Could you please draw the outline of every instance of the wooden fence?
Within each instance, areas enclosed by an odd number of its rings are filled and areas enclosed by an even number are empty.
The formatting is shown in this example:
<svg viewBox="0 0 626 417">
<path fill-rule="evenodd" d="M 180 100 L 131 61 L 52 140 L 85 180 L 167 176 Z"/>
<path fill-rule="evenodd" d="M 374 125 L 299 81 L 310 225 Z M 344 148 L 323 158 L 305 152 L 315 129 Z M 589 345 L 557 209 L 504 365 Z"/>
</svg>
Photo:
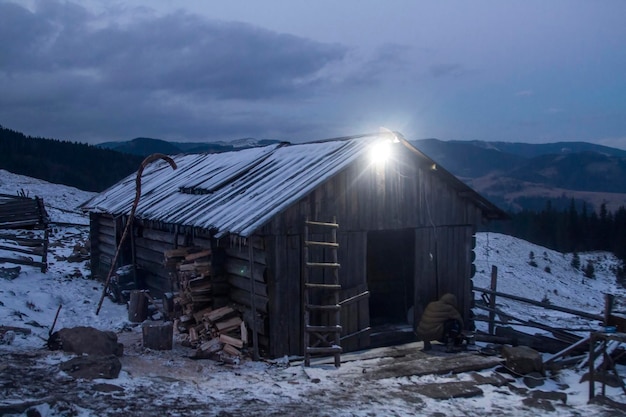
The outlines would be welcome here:
<svg viewBox="0 0 626 417">
<path fill-rule="evenodd" d="M 0 235 L 0 249 L 5 255 L 0 257 L 0 263 L 9 263 L 21 265 L 29 265 L 39 267 L 43 273 L 47 270 L 47 255 L 49 238 L 48 231 L 49 219 L 42 199 L 38 197 L 33 198 L 0 194 L 0 227 L 3 231 Z M 33 259 L 33 257 L 39 257 L 40 261 Z"/>
</svg>

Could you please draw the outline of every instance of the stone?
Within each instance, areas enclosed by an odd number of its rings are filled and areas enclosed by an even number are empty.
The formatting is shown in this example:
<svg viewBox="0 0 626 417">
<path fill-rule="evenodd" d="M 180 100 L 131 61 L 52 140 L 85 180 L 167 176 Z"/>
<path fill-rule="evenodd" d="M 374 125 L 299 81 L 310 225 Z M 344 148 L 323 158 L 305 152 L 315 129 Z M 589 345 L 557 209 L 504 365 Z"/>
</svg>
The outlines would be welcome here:
<svg viewBox="0 0 626 417">
<path fill-rule="evenodd" d="M 72 328 L 64 328 L 52 334 L 47 344 L 51 350 L 61 350 L 72 353 L 94 355 L 111 355 L 123 356 L 123 344 L 118 343 L 116 333 L 109 331 L 103 331 L 90 327 L 81 326 Z"/>
<path fill-rule="evenodd" d="M 539 352 L 527 346 L 518 346 L 516 347 L 504 346 L 502 350 L 502 355 L 505 359 L 505 366 L 512 371 L 522 376 L 537 372 L 543 376 L 545 374 L 543 360 Z"/>
<path fill-rule="evenodd" d="M 549 412 L 553 412 L 557 410 L 550 401 L 542 399 L 530 398 L 530 397 L 522 400 L 522 403 L 526 406 L 538 409 Z"/>
<path fill-rule="evenodd" d="M 544 385 L 544 376 L 542 375 L 538 372 L 532 372 L 527 374 L 523 376 L 523 381 L 526 386 L 530 388 L 535 388 Z"/>
<path fill-rule="evenodd" d="M 92 388 L 96 391 L 109 393 L 114 392 L 123 392 L 124 390 L 125 389 L 121 387 L 116 385 L 104 383 L 100 383 L 98 384 L 94 384 Z"/>
<path fill-rule="evenodd" d="M 551 401 L 560 402 L 565 405 L 567 402 L 567 394 L 563 392 L 551 391 L 534 390 L 530 392 L 530 398 L 549 400 Z"/>
</svg>

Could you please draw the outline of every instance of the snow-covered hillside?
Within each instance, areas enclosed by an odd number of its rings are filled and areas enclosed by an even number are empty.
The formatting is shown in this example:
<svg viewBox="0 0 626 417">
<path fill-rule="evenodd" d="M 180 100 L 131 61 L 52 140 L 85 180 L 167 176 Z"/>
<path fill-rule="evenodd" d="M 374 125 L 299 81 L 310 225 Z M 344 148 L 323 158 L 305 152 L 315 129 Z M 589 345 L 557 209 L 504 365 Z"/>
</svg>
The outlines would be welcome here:
<svg viewBox="0 0 626 417">
<path fill-rule="evenodd" d="M 421 415 L 472 416 L 476 415 L 525 416 L 544 415 L 549 416 L 614 415 L 615 410 L 587 402 L 588 387 L 576 370 L 565 370 L 547 377 L 539 389 L 567 394 L 567 404 L 554 403 L 541 409 L 526 404 L 528 390 L 519 378 L 504 386 L 480 385 L 483 395 L 478 397 L 435 400 L 416 393 L 415 387 L 427 384 L 467 382 L 473 379 L 467 374 L 393 377 L 375 380 L 348 379 L 348 375 L 364 375 L 392 358 L 351 361 L 338 368 L 321 365 L 310 368 L 290 364 L 289 360 L 254 362 L 246 360 L 233 368 L 209 361 L 189 361 L 190 350 L 176 343 L 172 351 L 150 351 L 141 347 L 141 327 L 129 324 L 126 306 L 114 304 L 107 298 L 98 317 L 94 313 L 103 288 L 101 283 L 90 279 L 87 261 L 70 262 L 69 255 L 78 247 L 82 247 L 88 238 L 88 226 L 56 225 L 51 236 L 49 270 L 45 274 L 33 267 L 24 266 L 15 279 L 0 278 L 0 325 L 31 329 L 28 335 L 17 334 L 0 344 L 0 355 L 22 362 L 24 378 L 8 373 L 19 367 L 0 364 L 0 407 L 18 403 L 30 403 L 40 416 L 189 415 L 213 415 L 232 416 L 257 415 L 367 416 L 376 415 L 410 416 Z M 596 279 L 583 279 L 583 273 L 571 267 L 571 254 L 561 254 L 506 235 L 480 232 L 477 237 L 475 287 L 489 287 L 492 264 L 498 267 L 498 287 L 500 291 L 536 300 L 547 299 L 554 304 L 601 314 L 606 292 L 624 295 L 624 290 L 616 285 L 613 270 L 618 261 L 609 253 L 580 254 L 581 265 L 592 259 L 595 265 Z M 43 346 L 59 306 L 62 306 L 55 329 L 85 325 L 117 332 L 125 344 L 122 371 L 116 380 L 74 381 L 58 369 L 58 364 L 67 360 L 67 354 L 46 351 Z M 54 222 L 86 224 L 88 219 L 75 208 L 93 194 L 0 171 L 0 193 L 12 194 L 21 191 L 44 198 Z M 512 315 L 542 322 L 584 325 L 562 313 L 554 313 L 498 298 L 498 308 Z M 626 395 L 618 388 L 609 387 L 607 392 L 614 400 L 626 402 Z M 478 373 L 481 378 L 497 373 L 493 368 Z M 46 381 L 46 393 L 42 396 L 40 377 Z M 531 266 L 530 252 L 534 254 L 535 266 Z M 112 392 L 99 391 L 109 386 Z"/>
<path fill-rule="evenodd" d="M 601 252 L 579 253 L 581 269 L 575 269 L 572 265 L 573 253 L 565 254 L 542 247 L 511 236 L 495 233 L 478 233 L 476 237 L 476 273 L 474 279 L 474 287 L 490 289 L 492 266 L 497 266 L 497 291 L 515 295 L 538 301 L 547 301 L 551 304 L 603 316 L 606 292 L 618 296 L 617 301 L 626 297 L 626 289 L 617 283 L 615 271 L 620 261 L 611 253 Z M 589 326 L 594 330 L 599 330 L 599 324 L 565 313 L 556 312 L 501 297 L 497 299 L 498 307 L 516 317 L 537 321 L 559 327 L 585 328 Z M 586 278 L 582 270 L 590 261 L 594 267 L 594 278 Z"/>
</svg>

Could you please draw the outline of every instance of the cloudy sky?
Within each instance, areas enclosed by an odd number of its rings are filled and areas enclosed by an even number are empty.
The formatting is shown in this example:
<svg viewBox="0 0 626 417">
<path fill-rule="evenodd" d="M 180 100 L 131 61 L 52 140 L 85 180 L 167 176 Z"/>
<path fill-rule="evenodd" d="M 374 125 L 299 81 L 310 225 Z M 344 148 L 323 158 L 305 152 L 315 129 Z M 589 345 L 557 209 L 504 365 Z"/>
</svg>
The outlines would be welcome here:
<svg viewBox="0 0 626 417">
<path fill-rule="evenodd" d="M 444 140 L 497 140 L 536 143 L 572 140 L 593 142 L 626 149 L 626 1 L 527 0 L 513 1 L 315 0 L 240 0 L 218 1 L 196 0 L 87 0 L 79 1 L 35 0 L 0 0 L 0 125 L 32 135 L 92 143 L 132 139 L 139 136 L 188 141 L 216 141 L 247 137 L 280 139 L 296 142 L 377 131 L 381 126 L 402 132 L 407 139 L 436 138 Z"/>
</svg>

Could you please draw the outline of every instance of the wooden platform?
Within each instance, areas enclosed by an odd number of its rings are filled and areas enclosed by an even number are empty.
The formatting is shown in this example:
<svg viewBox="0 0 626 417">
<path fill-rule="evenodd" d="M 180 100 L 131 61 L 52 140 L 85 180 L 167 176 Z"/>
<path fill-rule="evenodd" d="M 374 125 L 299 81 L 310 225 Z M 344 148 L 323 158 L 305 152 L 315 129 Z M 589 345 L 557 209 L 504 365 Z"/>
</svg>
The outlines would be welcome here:
<svg viewBox="0 0 626 417">
<path fill-rule="evenodd" d="M 409 344 L 371 349 L 343 354 L 341 358 L 341 367 L 336 370 L 337 377 L 346 378 L 355 378 L 371 380 L 399 377 L 419 376 L 433 374 L 461 373 L 486 369 L 500 365 L 504 359 L 498 356 L 486 356 L 476 351 L 464 351 L 457 353 L 446 353 L 443 345 L 433 344 L 433 350 L 426 352 L 422 351 L 423 346 L 422 342 L 414 342 Z M 320 367 L 325 368 L 332 364 L 334 359 L 330 358 L 316 358 L 311 360 L 311 368 Z M 299 365 L 303 361 L 293 361 L 291 365 Z"/>
</svg>

